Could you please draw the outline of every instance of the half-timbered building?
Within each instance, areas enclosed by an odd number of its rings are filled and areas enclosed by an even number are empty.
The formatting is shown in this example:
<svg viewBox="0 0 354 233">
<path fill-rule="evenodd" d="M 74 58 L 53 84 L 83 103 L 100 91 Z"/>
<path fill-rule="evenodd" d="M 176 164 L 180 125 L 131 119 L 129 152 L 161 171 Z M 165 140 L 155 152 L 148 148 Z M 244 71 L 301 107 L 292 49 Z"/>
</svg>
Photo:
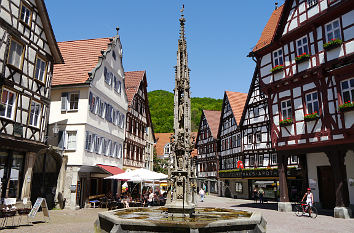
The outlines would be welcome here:
<svg viewBox="0 0 354 233">
<path fill-rule="evenodd" d="M 152 169 L 153 157 L 153 146 L 156 141 L 152 127 L 147 91 L 147 84 L 146 71 L 133 71 L 125 73 L 125 85 L 129 106 L 126 121 L 126 134 L 123 165 L 125 169 L 147 168 Z"/>
<path fill-rule="evenodd" d="M 247 96 L 247 94 L 237 92 L 225 91 L 224 95 L 222 108 L 218 132 L 219 146 L 219 174 L 220 180 L 219 191 L 219 195 L 229 197 L 236 197 L 247 198 L 249 193 L 243 193 L 238 189 L 239 183 L 231 175 L 230 171 L 239 168 L 240 166 L 237 162 L 242 160 L 241 142 L 242 134 L 238 126 L 240 121 Z"/>
<path fill-rule="evenodd" d="M 1 96 L 0 107 L 0 192 L 1 198 L 14 198 L 21 199 L 30 197 L 32 191 L 38 183 L 32 173 L 40 168 L 34 164 L 46 154 L 52 151 L 60 167 L 62 159 L 58 151 L 47 147 L 47 127 L 48 123 L 50 98 L 53 68 L 53 64 L 63 63 L 63 59 L 57 45 L 45 4 L 43 0 L 9 0 L 0 2 L 0 92 Z M 55 181 L 49 185 L 55 192 L 56 188 L 58 173 L 54 177 L 50 177 Z"/>
<path fill-rule="evenodd" d="M 59 42 L 59 46 L 65 60 L 65 64 L 55 65 L 52 84 L 51 109 L 49 120 L 50 128 L 57 127 L 59 132 L 54 136 L 51 129 L 49 133 L 49 142 L 63 149 L 64 155 L 68 156 L 68 161 L 64 185 L 65 187 L 63 196 L 66 200 L 66 206 L 70 208 L 85 207 L 91 199 L 98 195 L 118 192 L 119 183 L 103 178 L 123 172 L 123 153 L 124 149 L 126 117 L 128 106 L 127 96 L 125 91 L 124 72 L 122 61 L 122 47 L 119 35 L 109 38 L 104 38 Z"/>
<path fill-rule="evenodd" d="M 196 140 L 197 156 L 195 160 L 196 161 L 196 165 L 198 181 L 198 188 L 206 188 L 205 192 L 214 193 L 218 193 L 218 168 L 219 164 L 217 147 L 218 143 L 217 139 L 220 119 L 221 111 L 215 111 L 203 110 L 201 117 L 197 138 Z"/>
<path fill-rule="evenodd" d="M 354 203 L 354 187 L 353 183 L 354 171 L 354 137 L 353 133 L 354 123 L 353 101 L 354 89 L 353 65 L 354 55 L 354 6 L 352 1 L 348 0 L 287 0 L 283 5 L 274 11 L 263 31 L 260 39 L 249 56 L 256 57 L 261 89 L 268 95 L 268 101 L 272 146 L 277 150 L 278 154 L 280 189 L 280 202 L 279 207 L 290 210 L 287 180 L 287 164 L 289 155 L 297 155 L 306 158 L 308 171 L 308 182 L 314 193 L 314 200 L 324 208 L 334 208 L 336 217 L 345 217 L 350 212 L 349 205 Z"/>
</svg>

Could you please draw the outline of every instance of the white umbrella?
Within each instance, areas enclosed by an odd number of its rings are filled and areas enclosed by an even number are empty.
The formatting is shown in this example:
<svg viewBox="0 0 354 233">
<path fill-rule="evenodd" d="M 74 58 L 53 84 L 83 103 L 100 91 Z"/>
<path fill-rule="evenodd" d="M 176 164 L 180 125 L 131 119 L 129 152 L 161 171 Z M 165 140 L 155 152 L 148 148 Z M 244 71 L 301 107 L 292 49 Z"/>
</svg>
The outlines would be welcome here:
<svg viewBox="0 0 354 233">
<path fill-rule="evenodd" d="M 105 178 L 106 179 L 112 179 L 125 180 L 139 182 L 150 180 L 159 180 L 166 179 L 168 176 L 164 174 L 155 172 L 146 169 L 140 168 L 142 169 L 137 169 L 132 171 L 123 173 Z"/>
</svg>

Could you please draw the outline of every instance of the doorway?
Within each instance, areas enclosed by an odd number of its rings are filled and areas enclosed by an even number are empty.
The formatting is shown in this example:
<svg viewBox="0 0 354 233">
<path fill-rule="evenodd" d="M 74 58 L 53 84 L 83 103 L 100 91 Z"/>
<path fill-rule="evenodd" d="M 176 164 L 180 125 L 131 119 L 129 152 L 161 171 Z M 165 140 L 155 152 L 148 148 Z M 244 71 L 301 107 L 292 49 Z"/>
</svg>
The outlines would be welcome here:
<svg viewBox="0 0 354 233">
<path fill-rule="evenodd" d="M 322 206 L 322 208 L 327 209 L 333 209 L 335 206 L 335 200 L 336 198 L 335 193 L 335 189 L 332 168 L 329 166 L 318 166 L 317 169 L 318 180 L 319 190 L 319 194 L 320 202 Z"/>
</svg>

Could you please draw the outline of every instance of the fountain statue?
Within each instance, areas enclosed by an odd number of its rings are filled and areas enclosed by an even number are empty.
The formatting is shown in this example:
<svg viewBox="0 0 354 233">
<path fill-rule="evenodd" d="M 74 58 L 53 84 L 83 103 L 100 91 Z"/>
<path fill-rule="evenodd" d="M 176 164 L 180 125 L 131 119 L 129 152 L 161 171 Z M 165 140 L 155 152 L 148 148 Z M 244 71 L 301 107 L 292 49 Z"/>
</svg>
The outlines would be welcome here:
<svg viewBox="0 0 354 233">
<path fill-rule="evenodd" d="M 172 152 L 170 156 L 170 166 L 168 172 L 168 185 L 170 192 L 168 192 L 167 204 L 166 205 L 169 214 L 187 214 L 191 215 L 194 212 L 196 204 L 196 171 L 191 154 L 194 148 L 195 139 L 191 140 L 191 116 L 190 85 L 187 48 L 186 44 L 184 26 L 186 21 L 183 13 L 184 7 L 183 5 L 180 21 L 180 37 L 178 41 L 177 62 L 177 66 L 175 66 L 175 78 L 174 101 L 174 135 L 171 136 L 170 141 Z M 171 193 L 173 194 L 171 198 Z"/>
<path fill-rule="evenodd" d="M 136 233 L 153 232 L 181 232 L 185 233 L 212 232 L 228 232 L 232 233 L 241 232 L 265 232 L 266 223 L 261 214 L 256 212 L 238 211 L 233 209 L 213 208 L 200 208 L 196 206 L 197 201 L 196 186 L 196 173 L 195 164 L 191 154 L 194 148 L 195 138 L 191 138 L 191 115 L 190 84 L 187 48 L 185 36 L 185 29 L 184 6 L 183 6 L 180 20 L 180 36 L 178 41 L 177 62 L 175 69 L 174 112 L 174 133 L 170 139 L 172 151 L 168 171 L 168 193 L 165 207 L 140 207 L 114 210 L 100 213 L 98 215 L 98 219 L 95 223 L 95 232 L 106 233 L 125 233 L 132 232 Z"/>
</svg>

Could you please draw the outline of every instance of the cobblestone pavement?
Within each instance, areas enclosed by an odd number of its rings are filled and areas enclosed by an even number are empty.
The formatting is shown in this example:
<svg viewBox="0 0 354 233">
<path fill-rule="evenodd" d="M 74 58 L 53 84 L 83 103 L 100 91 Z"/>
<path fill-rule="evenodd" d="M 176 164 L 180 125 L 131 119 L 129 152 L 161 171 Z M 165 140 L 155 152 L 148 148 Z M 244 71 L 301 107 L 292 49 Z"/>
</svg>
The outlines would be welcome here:
<svg viewBox="0 0 354 233">
<path fill-rule="evenodd" d="M 254 204 L 253 201 L 245 200 L 216 197 L 210 195 L 206 197 L 204 202 L 199 202 L 197 206 L 206 207 L 231 208 L 250 211 L 257 211 L 262 213 L 267 222 L 267 232 L 274 233 L 290 233 L 294 232 L 299 233 L 305 232 L 334 233 L 354 233 L 354 219 L 347 220 L 341 219 L 336 219 L 330 216 L 323 215 L 319 215 L 315 220 L 307 217 L 298 217 L 293 213 L 281 213 L 276 211 L 277 203 Z M 37 223 L 30 226 L 22 226 L 12 229 L 8 229 L 0 230 L 0 233 L 4 232 L 19 233 L 39 233 L 43 232 L 54 233 L 82 233 L 93 232 L 93 224 L 97 217 L 97 213 L 100 212 L 105 211 L 105 209 L 91 209 L 71 210 L 54 210 L 50 211 L 50 221 L 46 223 L 42 222 Z M 43 216 L 41 212 L 39 212 L 35 220 L 39 221 L 43 220 Z"/>
<path fill-rule="evenodd" d="M 207 196 L 204 200 L 204 202 L 199 202 L 197 206 L 206 207 L 233 208 L 241 210 L 254 211 L 261 212 L 268 223 L 267 226 L 267 232 L 272 233 L 300 233 L 304 232 L 333 233 L 354 233 L 354 219 L 347 220 L 334 218 L 331 216 L 319 215 L 314 219 L 307 217 L 298 217 L 293 213 L 285 213 L 276 211 L 277 203 L 256 204 L 252 201 L 248 200 L 225 198 L 212 196 Z"/>
</svg>

